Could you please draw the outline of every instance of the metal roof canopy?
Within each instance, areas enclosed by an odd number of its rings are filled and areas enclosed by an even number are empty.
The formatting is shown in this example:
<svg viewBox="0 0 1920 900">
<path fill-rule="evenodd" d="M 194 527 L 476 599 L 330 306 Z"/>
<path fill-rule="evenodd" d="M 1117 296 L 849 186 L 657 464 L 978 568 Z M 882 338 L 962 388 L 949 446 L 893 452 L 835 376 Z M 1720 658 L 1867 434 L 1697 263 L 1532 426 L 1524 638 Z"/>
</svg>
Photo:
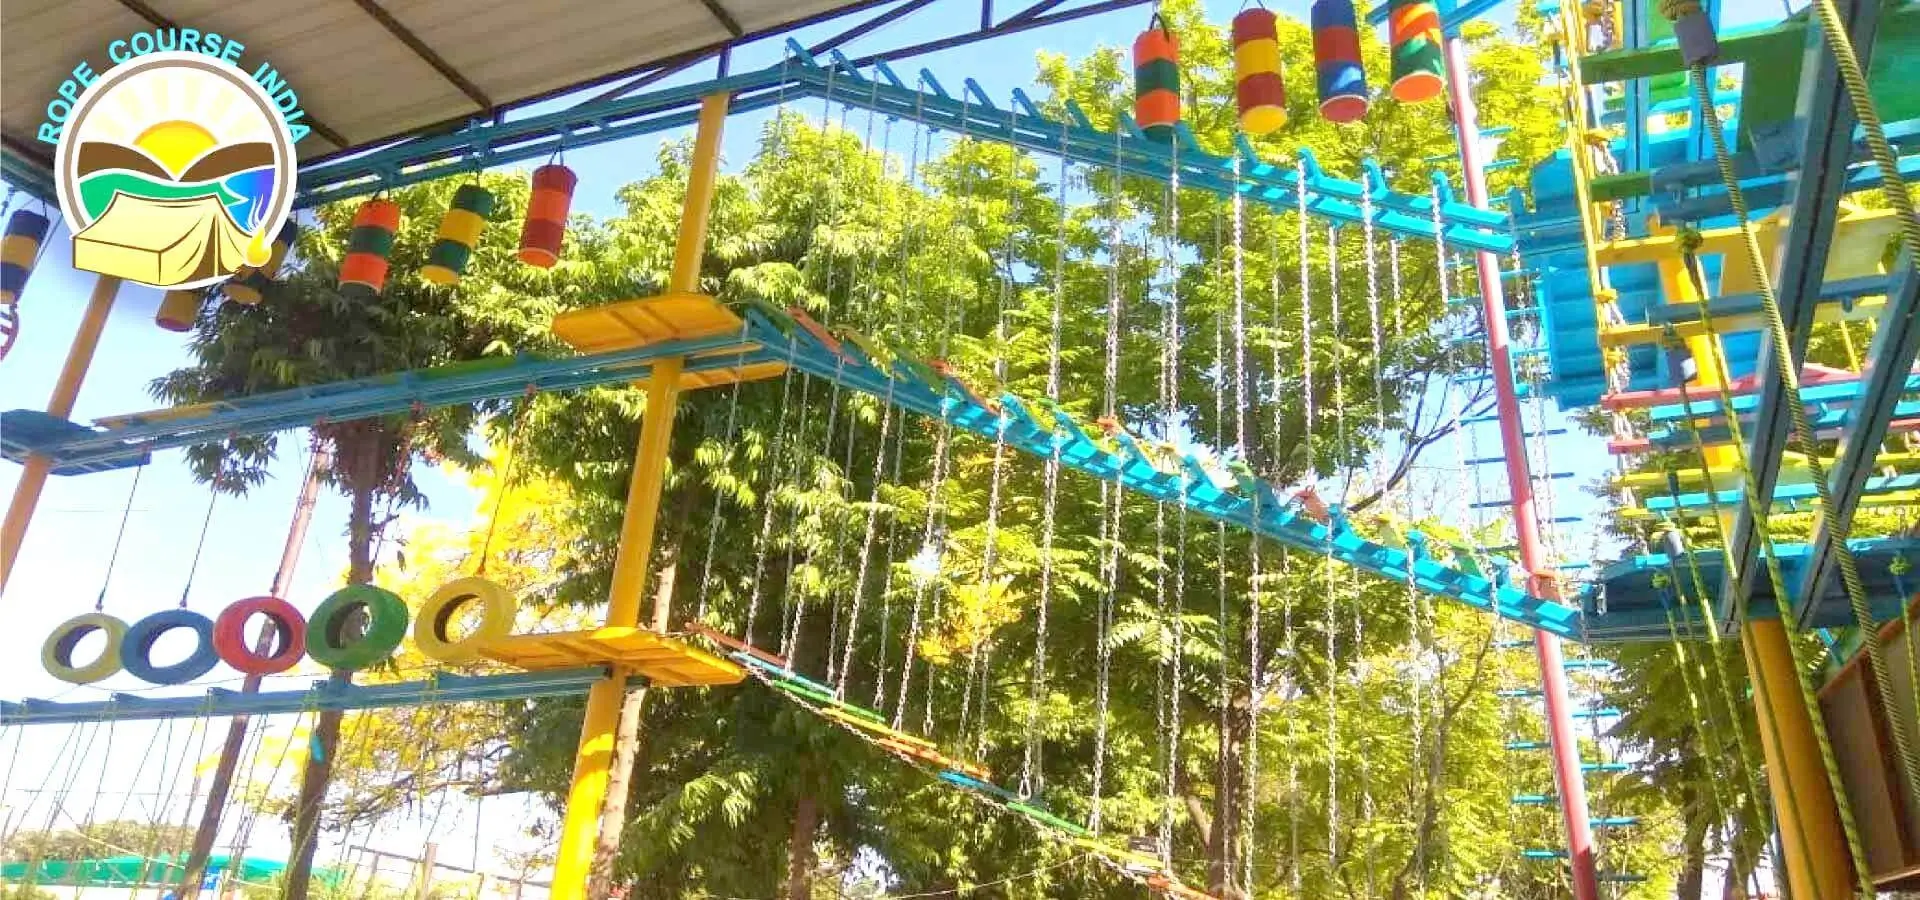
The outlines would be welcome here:
<svg viewBox="0 0 1920 900">
<path fill-rule="evenodd" d="M 936 0 L 542 0 L 532 3 L 497 0 L 258 0 L 242 5 L 213 0 L 9 0 L 0 10 L 0 142 L 5 142 L 7 181 L 41 194 L 52 148 L 34 138 L 49 99 L 82 59 L 102 70 L 108 43 L 136 32 L 183 26 L 230 35 L 246 44 L 244 65 L 271 62 L 296 90 L 313 133 L 299 145 L 303 163 L 336 158 L 489 120 L 499 122 L 513 109 L 613 83 L 597 100 L 625 94 L 717 56 L 723 75 L 731 48 L 877 7 L 890 6 L 819 44 L 816 52 L 840 46 L 932 4 Z M 995 16 L 991 0 L 980 0 L 979 28 L 875 55 L 898 58 L 1139 4 L 1147 0 L 1107 0 L 1060 10 L 1064 0 L 1041 0 L 1008 15 Z"/>
</svg>

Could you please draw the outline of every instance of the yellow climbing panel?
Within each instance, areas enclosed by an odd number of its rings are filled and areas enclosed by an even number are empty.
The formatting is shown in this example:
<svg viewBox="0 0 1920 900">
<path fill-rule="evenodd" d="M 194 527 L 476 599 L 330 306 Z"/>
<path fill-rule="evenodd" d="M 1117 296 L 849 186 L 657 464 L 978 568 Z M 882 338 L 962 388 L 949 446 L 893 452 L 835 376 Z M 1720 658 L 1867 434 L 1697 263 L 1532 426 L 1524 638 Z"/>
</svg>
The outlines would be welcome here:
<svg viewBox="0 0 1920 900">
<path fill-rule="evenodd" d="M 639 627 L 609 626 L 592 630 L 511 635 L 479 645 L 479 655 L 518 668 L 533 671 L 608 665 L 619 665 L 661 687 L 690 687 L 733 684 L 745 679 L 745 670 L 731 662 L 691 646 L 682 641 Z"/>
<path fill-rule="evenodd" d="M 557 315 L 551 326 L 556 336 L 583 353 L 605 353 L 670 341 L 687 340 L 742 334 L 743 320 L 712 296 L 695 293 L 670 293 L 658 296 L 616 302 Z M 744 341 L 739 345 L 718 348 L 690 355 L 679 385 L 683 391 L 772 377 L 785 371 L 785 363 L 764 361 L 714 368 L 698 362 L 718 358 L 735 357 L 760 345 Z"/>
</svg>

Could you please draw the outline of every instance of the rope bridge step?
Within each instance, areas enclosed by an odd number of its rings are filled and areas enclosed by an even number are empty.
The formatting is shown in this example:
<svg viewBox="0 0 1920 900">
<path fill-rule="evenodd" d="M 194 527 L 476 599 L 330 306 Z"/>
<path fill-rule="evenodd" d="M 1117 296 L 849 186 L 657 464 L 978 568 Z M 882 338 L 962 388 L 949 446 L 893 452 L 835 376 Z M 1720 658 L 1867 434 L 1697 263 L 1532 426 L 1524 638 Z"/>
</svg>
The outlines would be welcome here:
<svg viewBox="0 0 1920 900">
<path fill-rule="evenodd" d="M 512 635 L 482 643 L 478 649 L 482 657 L 528 671 L 580 668 L 586 666 L 619 666 L 647 679 L 652 684 L 664 687 L 687 687 L 737 684 L 747 674 L 740 666 L 653 631 L 631 626 L 611 626 L 587 631 L 558 632 Z"/>
</svg>

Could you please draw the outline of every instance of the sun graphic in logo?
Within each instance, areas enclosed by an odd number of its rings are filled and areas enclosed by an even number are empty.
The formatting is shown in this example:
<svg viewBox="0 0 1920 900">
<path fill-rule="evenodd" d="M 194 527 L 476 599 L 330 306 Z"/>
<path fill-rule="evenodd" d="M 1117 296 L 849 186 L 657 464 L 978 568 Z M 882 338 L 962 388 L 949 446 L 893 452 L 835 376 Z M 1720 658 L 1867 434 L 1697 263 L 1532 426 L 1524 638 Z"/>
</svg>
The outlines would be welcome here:
<svg viewBox="0 0 1920 900">
<path fill-rule="evenodd" d="M 237 68 L 200 54 L 175 52 L 142 56 L 102 73 L 81 95 L 56 150 L 57 187 L 63 213 L 73 234 L 74 267 L 161 288 L 196 288 L 226 280 L 244 266 L 265 264 L 272 235 L 283 226 L 292 207 L 296 167 L 292 138 L 268 94 Z"/>
</svg>

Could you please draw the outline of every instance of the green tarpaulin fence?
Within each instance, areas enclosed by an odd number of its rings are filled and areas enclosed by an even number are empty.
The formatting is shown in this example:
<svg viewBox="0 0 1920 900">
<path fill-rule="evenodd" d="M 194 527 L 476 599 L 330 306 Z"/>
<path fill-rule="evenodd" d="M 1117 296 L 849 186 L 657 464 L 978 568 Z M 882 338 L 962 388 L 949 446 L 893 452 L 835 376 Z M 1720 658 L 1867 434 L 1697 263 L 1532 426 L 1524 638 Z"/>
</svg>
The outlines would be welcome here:
<svg viewBox="0 0 1920 900">
<path fill-rule="evenodd" d="M 186 858 L 184 854 L 163 854 L 150 859 L 134 855 L 82 860 L 44 860 L 37 865 L 27 861 L 0 863 L 0 882 L 47 885 L 101 887 L 161 886 L 175 883 L 183 875 Z M 286 863 L 274 860 L 246 858 L 230 876 L 244 882 L 265 883 L 285 870 Z M 225 855 L 213 855 L 209 861 L 209 873 L 228 873 L 232 857 Z M 325 882 L 337 882 L 341 876 L 337 870 L 316 871 L 316 879 Z"/>
</svg>

